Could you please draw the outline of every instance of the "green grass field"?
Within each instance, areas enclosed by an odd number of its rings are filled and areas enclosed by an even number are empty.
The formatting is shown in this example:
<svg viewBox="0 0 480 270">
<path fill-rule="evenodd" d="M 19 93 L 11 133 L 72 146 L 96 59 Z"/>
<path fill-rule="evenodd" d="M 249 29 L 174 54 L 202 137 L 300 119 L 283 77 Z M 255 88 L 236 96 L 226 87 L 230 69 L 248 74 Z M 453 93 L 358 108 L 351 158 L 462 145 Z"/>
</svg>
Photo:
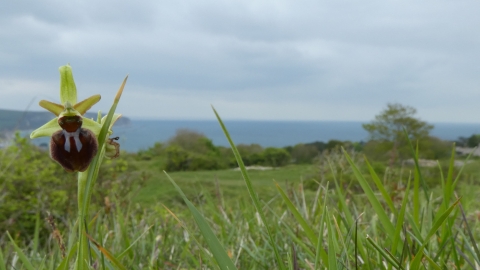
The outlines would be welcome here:
<svg viewBox="0 0 480 270">
<path fill-rule="evenodd" d="M 187 195 L 194 196 L 200 191 L 215 192 L 218 186 L 224 194 L 228 194 L 234 196 L 248 195 L 240 171 L 229 169 L 230 170 L 210 171 L 202 171 L 174 172 L 169 174 L 182 188 Z M 255 170 L 248 170 L 254 185 L 260 194 L 271 195 L 275 193 L 275 186 L 274 181 L 279 182 L 282 186 L 286 183 L 298 183 L 303 180 L 311 178 L 317 173 L 314 165 L 292 165 L 263 171 Z M 143 188 L 134 196 L 134 201 L 143 204 L 153 204 L 167 200 L 171 197 L 178 197 L 178 194 L 163 172 L 159 170 L 151 169 L 147 166 L 143 166 L 143 170 L 147 172 L 151 177 Z"/>
</svg>

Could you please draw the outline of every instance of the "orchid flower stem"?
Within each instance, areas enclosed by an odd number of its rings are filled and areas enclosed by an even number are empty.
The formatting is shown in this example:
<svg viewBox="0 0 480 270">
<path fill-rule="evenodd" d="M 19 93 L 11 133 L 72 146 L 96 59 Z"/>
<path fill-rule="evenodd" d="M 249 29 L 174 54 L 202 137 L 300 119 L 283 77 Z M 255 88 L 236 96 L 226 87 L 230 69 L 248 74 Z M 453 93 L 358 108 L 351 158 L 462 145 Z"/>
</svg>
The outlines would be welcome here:
<svg viewBox="0 0 480 270">
<path fill-rule="evenodd" d="M 85 172 L 79 172 L 78 175 L 78 221 L 77 219 L 78 225 L 78 239 L 79 247 L 77 255 L 78 255 L 78 258 L 85 258 L 84 254 L 85 255 L 88 248 L 86 240 L 87 240 L 84 232 L 86 228 L 82 225 L 82 221 L 86 219 L 88 209 L 85 209 L 82 207 L 84 199 L 86 195 L 85 193 L 87 186 L 88 174 L 88 170 Z M 76 269 L 83 269 L 83 264 L 79 259 Z"/>
</svg>

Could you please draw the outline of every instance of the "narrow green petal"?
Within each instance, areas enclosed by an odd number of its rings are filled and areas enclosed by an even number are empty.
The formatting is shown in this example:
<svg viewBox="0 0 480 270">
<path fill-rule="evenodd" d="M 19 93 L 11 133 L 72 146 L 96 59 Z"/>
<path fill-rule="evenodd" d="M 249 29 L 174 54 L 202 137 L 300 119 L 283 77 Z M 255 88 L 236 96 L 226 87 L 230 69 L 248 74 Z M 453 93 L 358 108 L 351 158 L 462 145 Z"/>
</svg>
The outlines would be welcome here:
<svg viewBox="0 0 480 270">
<path fill-rule="evenodd" d="M 40 137 L 45 137 L 45 136 L 49 137 L 52 136 L 53 133 L 61 129 L 57 122 L 58 118 L 54 118 L 42 126 L 35 130 L 30 134 L 30 138 L 32 139 Z"/>
<path fill-rule="evenodd" d="M 83 118 L 83 121 L 82 128 L 85 128 L 90 130 L 98 137 L 99 134 L 101 129 L 102 125 L 95 121 L 91 119 L 87 118 Z"/>
<path fill-rule="evenodd" d="M 45 100 L 41 100 L 39 103 L 40 106 L 56 115 L 57 117 L 64 109 L 64 107 L 62 105 Z"/>
<path fill-rule="evenodd" d="M 62 66 L 59 68 L 60 74 L 60 81 L 61 79 L 60 88 L 60 99 L 62 104 L 64 104 L 68 101 L 72 104 L 76 104 L 77 102 L 77 92 L 75 84 L 73 77 L 72 70 L 71 66 L 67 64 L 68 65 Z"/>
<path fill-rule="evenodd" d="M 97 95 L 94 95 L 78 103 L 73 106 L 79 113 L 83 115 L 94 105 L 101 99 L 101 97 L 98 93 Z"/>
</svg>

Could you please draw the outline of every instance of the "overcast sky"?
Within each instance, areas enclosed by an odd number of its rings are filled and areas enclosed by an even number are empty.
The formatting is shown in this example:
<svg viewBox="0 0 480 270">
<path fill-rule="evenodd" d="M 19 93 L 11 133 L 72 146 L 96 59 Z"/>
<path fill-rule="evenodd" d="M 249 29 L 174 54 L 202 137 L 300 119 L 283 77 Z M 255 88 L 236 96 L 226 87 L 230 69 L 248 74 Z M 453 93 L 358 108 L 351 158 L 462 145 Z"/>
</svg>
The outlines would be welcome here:
<svg viewBox="0 0 480 270">
<path fill-rule="evenodd" d="M 103 100 L 92 109 L 107 111 L 125 74 L 130 74 L 118 111 L 133 118 L 184 119 L 214 119 L 210 105 L 214 105 L 224 119 L 281 120 L 370 120 L 390 103 L 396 102 L 417 108 L 419 118 L 431 122 L 480 122 L 480 1 L 290 1 L 284 0 L 262 1 L 257 0 L 173 1 L 74 0 L 70 1 L 0 1 L 0 108 L 24 110 L 34 100 L 29 110 L 39 110 L 38 101 L 44 99 L 58 102 L 59 77 L 58 66 L 71 63 L 80 99 L 100 92 Z"/>
</svg>

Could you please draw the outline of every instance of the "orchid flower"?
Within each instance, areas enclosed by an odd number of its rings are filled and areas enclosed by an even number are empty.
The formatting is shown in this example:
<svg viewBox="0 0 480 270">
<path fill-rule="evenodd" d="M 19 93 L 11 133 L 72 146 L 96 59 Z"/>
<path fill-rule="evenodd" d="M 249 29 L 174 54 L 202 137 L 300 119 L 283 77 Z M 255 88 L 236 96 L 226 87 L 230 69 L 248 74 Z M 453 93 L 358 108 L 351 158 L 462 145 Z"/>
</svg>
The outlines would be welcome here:
<svg viewBox="0 0 480 270">
<path fill-rule="evenodd" d="M 56 117 L 31 133 L 30 138 L 36 138 L 46 136 L 51 137 L 50 144 L 50 154 L 51 158 L 61 165 L 67 172 L 85 171 L 96 154 L 98 150 L 98 137 L 105 121 L 106 116 L 100 119 L 101 113 L 96 121 L 83 117 L 88 110 L 101 99 L 101 95 L 94 95 L 84 100 L 77 103 L 77 92 L 73 77 L 71 66 L 67 65 L 59 68 L 61 80 L 60 93 L 60 100 L 62 104 L 59 104 L 44 100 L 39 101 L 40 106 L 53 113 Z M 106 154 L 112 158 L 118 156 L 118 143 L 108 140 Z M 115 113 L 108 129 L 107 136 L 113 133 L 111 129 L 113 125 L 121 115 Z"/>
</svg>

